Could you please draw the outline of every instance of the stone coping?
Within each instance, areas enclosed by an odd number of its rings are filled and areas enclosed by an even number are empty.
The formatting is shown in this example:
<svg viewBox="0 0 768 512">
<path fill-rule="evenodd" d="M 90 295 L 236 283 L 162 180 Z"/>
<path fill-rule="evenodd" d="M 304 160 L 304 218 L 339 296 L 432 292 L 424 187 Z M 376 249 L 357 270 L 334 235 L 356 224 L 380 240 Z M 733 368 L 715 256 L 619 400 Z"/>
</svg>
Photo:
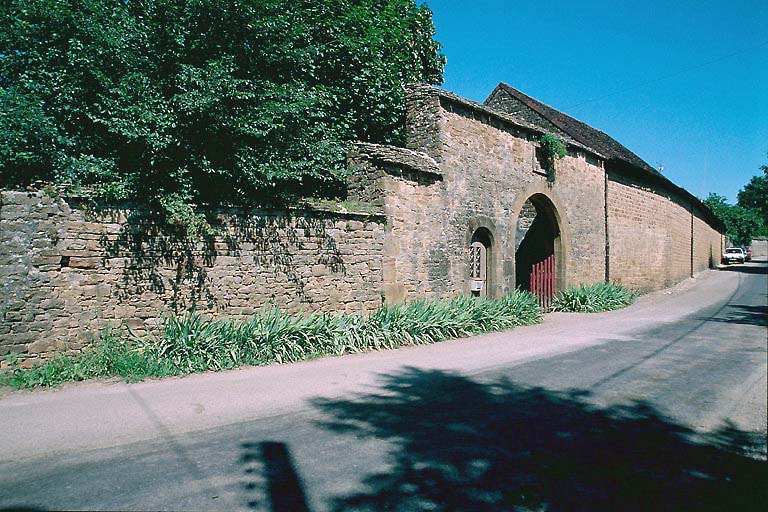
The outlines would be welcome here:
<svg viewBox="0 0 768 512">
<path fill-rule="evenodd" d="M 422 152 L 395 146 L 362 142 L 355 142 L 351 144 L 350 152 L 358 156 L 365 157 L 375 161 L 405 167 L 410 170 L 428 174 L 442 176 L 442 173 L 437 163 L 433 158 Z"/>
<path fill-rule="evenodd" d="M 347 201 L 324 200 L 315 202 L 309 202 L 305 205 L 278 207 L 274 208 L 262 207 L 213 207 L 204 209 L 217 217 L 225 217 L 231 215 L 262 215 L 313 214 L 318 215 L 329 214 L 336 218 L 355 220 L 362 219 L 382 221 L 386 219 L 383 210 L 367 211 L 355 209 L 355 204 Z M 81 207 L 89 201 L 88 196 L 75 194 L 64 194 L 55 197 L 42 190 L 24 190 L 0 189 L 0 206 L 32 204 L 37 204 L 41 198 L 48 197 L 51 202 L 64 202 L 69 208 L 76 208 Z M 104 213 L 117 213 L 120 220 L 125 221 L 125 213 L 135 209 L 133 204 L 128 203 L 120 204 L 98 208 L 89 208 L 95 216 Z"/>
</svg>

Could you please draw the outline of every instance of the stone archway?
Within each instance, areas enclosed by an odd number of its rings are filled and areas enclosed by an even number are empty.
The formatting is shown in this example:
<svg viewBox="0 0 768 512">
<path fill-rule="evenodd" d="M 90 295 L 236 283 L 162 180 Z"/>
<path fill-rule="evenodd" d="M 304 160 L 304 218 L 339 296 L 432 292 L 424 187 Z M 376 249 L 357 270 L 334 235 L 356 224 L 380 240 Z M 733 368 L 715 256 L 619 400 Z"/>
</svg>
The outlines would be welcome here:
<svg viewBox="0 0 768 512">
<path fill-rule="evenodd" d="M 562 239 L 558 212 L 550 198 L 541 193 L 534 193 L 527 198 L 520 209 L 515 228 L 515 288 L 527 290 L 538 295 L 543 306 L 548 306 L 552 296 L 564 288 L 565 270 L 564 244 Z"/>
</svg>

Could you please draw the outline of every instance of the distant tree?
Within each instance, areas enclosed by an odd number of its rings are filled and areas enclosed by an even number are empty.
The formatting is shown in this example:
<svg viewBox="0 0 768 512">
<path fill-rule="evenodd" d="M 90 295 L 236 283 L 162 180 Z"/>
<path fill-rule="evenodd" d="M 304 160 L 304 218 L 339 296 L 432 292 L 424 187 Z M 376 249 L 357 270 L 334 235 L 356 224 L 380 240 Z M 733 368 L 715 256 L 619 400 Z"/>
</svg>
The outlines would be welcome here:
<svg viewBox="0 0 768 512">
<path fill-rule="evenodd" d="M 163 204 L 257 202 L 280 200 L 290 196 L 334 193 L 338 184 L 346 139 L 393 143 L 402 141 L 405 110 L 404 84 L 408 82 L 441 83 L 444 63 L 428 8 L 407 0 L 14 0 L 0 3 L 0 187 L 21 186 L 39 179 L 88 185 L 101 196 L 116 199 L 137 198 Z"/>
<path fill-rule="evenodd" d="M 763 172 L 763 176 L 753 176 L 750 181 L 743 189 L 739 191 L 737 204 L 744 208 L 755 212 L 760 219 L 761 223 L 761 228 L 758 235 L 764 236 L 768 236 L 768 165 L 764 165 L 760 167 Z"/>
<path fill-rule="evenodd" d="M 745 246 L 750 244 L 753 237 L 758 233 L 762 226 L 760 219 L 755 211 L 741 207 L 742 206 L 728 204 L 724 196 L 714 193 L 710 193 L 703 203 L 708 206 L 717 217 L 722 220 L 726 227 L 727 235 L 733 244 L 739 246 Z"/>
</svg>

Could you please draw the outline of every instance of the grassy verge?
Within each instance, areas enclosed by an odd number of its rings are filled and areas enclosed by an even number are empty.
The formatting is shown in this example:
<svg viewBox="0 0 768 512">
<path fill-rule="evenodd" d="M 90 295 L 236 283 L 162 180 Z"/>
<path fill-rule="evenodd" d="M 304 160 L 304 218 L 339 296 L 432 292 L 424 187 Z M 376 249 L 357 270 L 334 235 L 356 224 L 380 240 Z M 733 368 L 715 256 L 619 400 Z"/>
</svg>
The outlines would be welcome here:
<svg viewBox="0 0 768 512">
<path fill-rule="evenodd" d="M 143 337 L 122 333 L 107 333 L 90 350 L 78 355 L 58 355 L 48 362 L 29 368 L 22 368 L 18 361 L 12 361 L 9 368 L 0 373 L 0 384 L 20 388 L 57 385 L 62 383 L 101 377 L 120 377 L 130 381 L 213 370 L 218 371 L 246 365 L 266 365 L 276 363 L 295 362 L 319 357 L 434 343 L 449 339 L 502 330 L 541 322 L 541 313 L 534 298 L 530 293 L 517 291 L 500 299 L 488 300 L 466 297 L 447 300 L 420 300 L 381 308 L 369 315 L 319 313 L 303 315 L 290 315 L 278 310 L 269 310 L 244 320 L 206 319 L 194 313 L 166 319 L 158 332 Z"/>
<path fill-rule="evenodd" d="M 552 302 L 552 310 L 564 312 L 595 312 L 608 311 L 623 308 L 633 303 L 636 298 L 637 294 L 618 284 L 612 283 L 598 283 L 591 285 L 581 285 L 567 289 L 554 298 Z"/>
</svg>

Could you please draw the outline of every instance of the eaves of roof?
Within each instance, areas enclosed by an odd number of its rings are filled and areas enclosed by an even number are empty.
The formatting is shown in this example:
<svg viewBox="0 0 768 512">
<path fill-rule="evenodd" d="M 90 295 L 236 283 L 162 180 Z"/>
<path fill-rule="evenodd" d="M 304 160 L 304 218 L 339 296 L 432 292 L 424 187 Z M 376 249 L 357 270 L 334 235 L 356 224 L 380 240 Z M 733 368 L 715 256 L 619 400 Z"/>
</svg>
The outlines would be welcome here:
<svg viewBox="0 0 768 512">
<path fill-rule="evenodd" d="M 674 183 L 617 141 L 603 132 L 557 110 L 527 95 L 501 81 L 486 100 L 486 104 L 499 92 L 508 94 L 568 135 L 593 152 L 604 155 L 610 167 L 626 171 L 630 168 L 637 175 L 685 198 L 702 211 L 708 222 L 721 231 L 724 231 L 724 225 L 701 200 L 683 188 Z"/>
<path fill-rule="evenodd" d="M 427 86 L 440 98 L 465 109 L 473 112 L 489 121 L 493 119 L 504 125 L 516 128 L 539 135 L 547 134 L 547 130 L 535 124 L 527 122 L 514 116 L 499 110 L 459 96 L 451 92 L 431 86 Z M 594 148 L 589 147 L 574 138 L 567 135 L 563 138 L 563 142 L 573 147 L 587 152 L 605 160 L 609 158 L 607 155 Z"/>
</svg>

